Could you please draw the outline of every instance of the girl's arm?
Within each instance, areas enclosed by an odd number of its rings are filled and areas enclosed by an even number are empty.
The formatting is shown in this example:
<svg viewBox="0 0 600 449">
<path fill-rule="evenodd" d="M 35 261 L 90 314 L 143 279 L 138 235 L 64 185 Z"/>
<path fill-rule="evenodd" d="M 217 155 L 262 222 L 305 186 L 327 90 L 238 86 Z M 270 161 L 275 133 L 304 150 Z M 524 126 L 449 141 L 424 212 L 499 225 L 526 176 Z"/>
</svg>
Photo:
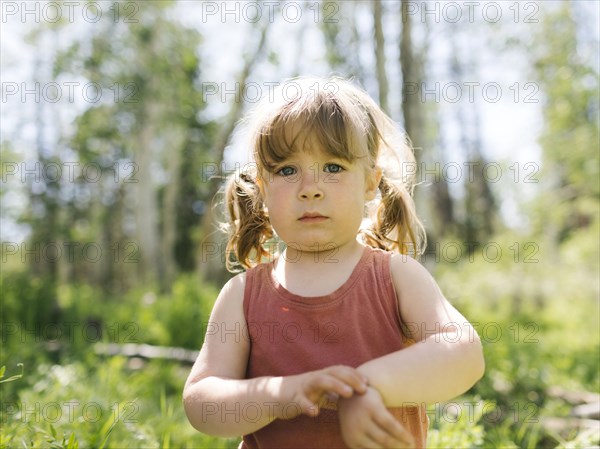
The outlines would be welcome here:
<svg viewBox="0 0 600 449">
<path fill-rule="evenodd" d="M 184 407 L 190 423 L 199 431 L 216 436 L 231 437 L 253 433 L 277 418 L 290 419 L 302 413 L 314 416 L 318 414 L 318 405 L 329 392 L 350 398 L 355 390 L 360 393 L 366 392 L 366 380 L 355 369 L 344 366 L 335 366 L 294 376 L 245 379 L 250 343 L 244 330 L 246 323 L 243 310 L 245 275 L 241 274 L 231 279 L 221 291 L 213 309 L 203 345 L 186 383 L 183 394 Z"/>
<path fill-rule="evenodd" d="M 357 370 L 368 377 L 370 385 L 379 391 L 387 407 L 409 406 L 422 403 L 445 401 L 462 394 L 481 378 L 484 372 L 484 362 L 480 340 L 472 325 L 444 297 L 436 283 L 424 267 L 410 257 L 398 255 L 392 257 L 391 268 L 402 320 L 416 343 L 407 348 L 367 362 L 360 366 Z"/>
</svg>

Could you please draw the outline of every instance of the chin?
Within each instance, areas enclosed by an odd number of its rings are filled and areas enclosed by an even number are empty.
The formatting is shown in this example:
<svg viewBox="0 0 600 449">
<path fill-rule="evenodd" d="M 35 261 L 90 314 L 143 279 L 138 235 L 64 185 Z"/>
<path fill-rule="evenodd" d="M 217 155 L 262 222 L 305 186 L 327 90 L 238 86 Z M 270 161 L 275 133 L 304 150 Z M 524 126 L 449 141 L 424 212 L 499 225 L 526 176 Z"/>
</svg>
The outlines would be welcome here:
<svg viewBox="0 0 600 449">
<path fill-rule="evenodd" d="M 330 250 L 335 249 L 338 245 L 331 242 L 317 242 L 312 243 L 308 244 L 309 243 L 301 243 L 293 242 L 287 245 L 290 249 L 306 252 L 317 252 Z"/>
</svg>

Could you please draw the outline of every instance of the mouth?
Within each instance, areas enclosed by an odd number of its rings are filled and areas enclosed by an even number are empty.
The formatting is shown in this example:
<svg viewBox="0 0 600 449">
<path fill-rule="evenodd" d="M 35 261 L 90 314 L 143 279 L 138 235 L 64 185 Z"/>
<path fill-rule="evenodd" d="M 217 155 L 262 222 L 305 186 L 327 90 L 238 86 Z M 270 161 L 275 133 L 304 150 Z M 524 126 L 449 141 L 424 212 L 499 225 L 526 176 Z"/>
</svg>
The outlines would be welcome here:
<svg viewBox="0 0 600 449">
<path fill-rule="evenodd" d="M 304 223 L 316 223 L 324 221 L 328 219 L 328 217 L 318 213 L 304 213 L 298 220 Z"/>
</svg>

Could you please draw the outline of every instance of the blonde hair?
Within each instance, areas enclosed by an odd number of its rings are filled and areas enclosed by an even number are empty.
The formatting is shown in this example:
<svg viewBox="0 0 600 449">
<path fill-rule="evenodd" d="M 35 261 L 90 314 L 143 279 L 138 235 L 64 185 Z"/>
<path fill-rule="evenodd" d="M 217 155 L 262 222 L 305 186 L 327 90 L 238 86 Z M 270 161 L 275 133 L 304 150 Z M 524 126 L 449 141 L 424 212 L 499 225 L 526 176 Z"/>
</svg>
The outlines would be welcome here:
<svg viewBox="0 0 600 449">
<path fill-rule="evenodd" d="M 423 227 L 416 215 L 413 198 L 415 158 L 408 138 L 362 89 L 342 78 L 302 78 L 290 79 L 278 86 L 267 101 L 263 102 L 250 117 L 250 142 L 255 163 L 242 172 L 232 174 L 226 183 L 225 196 L 229 222 L 226 227 L 229 234 L 227 249 L 227 269 L 232 272 L 240 268 L 247 269 L 270 257 L 269 242 L 276 235 L 268 219 L 258 181 L 262 177 L 272 172 L 275 165 L 285 160 L 292 154 L 303 149 L 308 138 L 313 139 L 332 156 L 353 162 L 360 161 L 368 171 L 382 170 L 378 197 L 369 203 L 367 215 L 371 217 L 371 226 L 359 230 L 365 243 L 373 247 L 418 257 L 422 253 L 426 239 Z"/>
</svg>

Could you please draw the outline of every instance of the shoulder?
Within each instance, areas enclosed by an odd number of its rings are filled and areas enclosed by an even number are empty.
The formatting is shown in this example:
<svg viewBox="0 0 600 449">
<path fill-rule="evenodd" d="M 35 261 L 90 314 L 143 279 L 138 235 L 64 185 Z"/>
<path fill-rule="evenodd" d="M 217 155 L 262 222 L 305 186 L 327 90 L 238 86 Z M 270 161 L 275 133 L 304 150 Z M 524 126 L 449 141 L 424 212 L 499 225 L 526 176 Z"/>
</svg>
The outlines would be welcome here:
<svg viewBox="0 0 600 449">
<path fill-rule="evenodd" d="M 390 268 L 393 284 L 395 288 L 401 314 L 405 318 L 418 316 L 429 310 L 435 309 L 446 304 L 446 300 L 436 282 L 426 268 L 416 260 L 408 256 L 399 254 L 396 254 L 391 257 Z"/>
<path fill-rule="evenodd" d="M 237 309 L 241 310 L 243 303 L 246 281 L 247 273 L 243 272 L 236 275 L 229 279 L 223 287 L 220 292 L 214 307 L 213 314 L 216 312 L 221 312 L 223 308 L 231 312 L 231 309 Z"/>
<path fill-rule="evenodd" d="M 272 263 L 259 263 L 259 264 L 233 276 L 222 288 L 215 306 L 219 305 L 222 300 L 237 305 L 241 308 L 243 307 L 245 297 L 247 292 L 251 292 L 253 288 L 263 280 L 265 271 L 272 267 Z"/>
<path fill-rule="evenodd" d="M 439 290 L 433 278 L 429 272 L 421 263 L 409 256 L 401 254 L 395 254 L 391 255 L 390 268 L 394 283 L 397 290 L 413 288 L 423 288 L 428 289 L 432 288 Z"/>
<path fill-rule="evenodd" d="M 222 290 L 230 294 L 236 294 L 243 293 L 245 286 L 246 282 L 247 272 L 241 272 L 229 279 L 223 287 Z"/>
<path fill-rule="evenodd" d="M 367 246 L 371 258 L 367 259 L 369 265 L 376 271 L 386 277 L 391 274 L 391 280 L 396 292 L 418 289 L 425 289 L 438 287 L 428 271 L 422 264 L 410 256 Z M 377 270 L 383 270 L 383 274 L 382 272 Z"/>
</svg>

